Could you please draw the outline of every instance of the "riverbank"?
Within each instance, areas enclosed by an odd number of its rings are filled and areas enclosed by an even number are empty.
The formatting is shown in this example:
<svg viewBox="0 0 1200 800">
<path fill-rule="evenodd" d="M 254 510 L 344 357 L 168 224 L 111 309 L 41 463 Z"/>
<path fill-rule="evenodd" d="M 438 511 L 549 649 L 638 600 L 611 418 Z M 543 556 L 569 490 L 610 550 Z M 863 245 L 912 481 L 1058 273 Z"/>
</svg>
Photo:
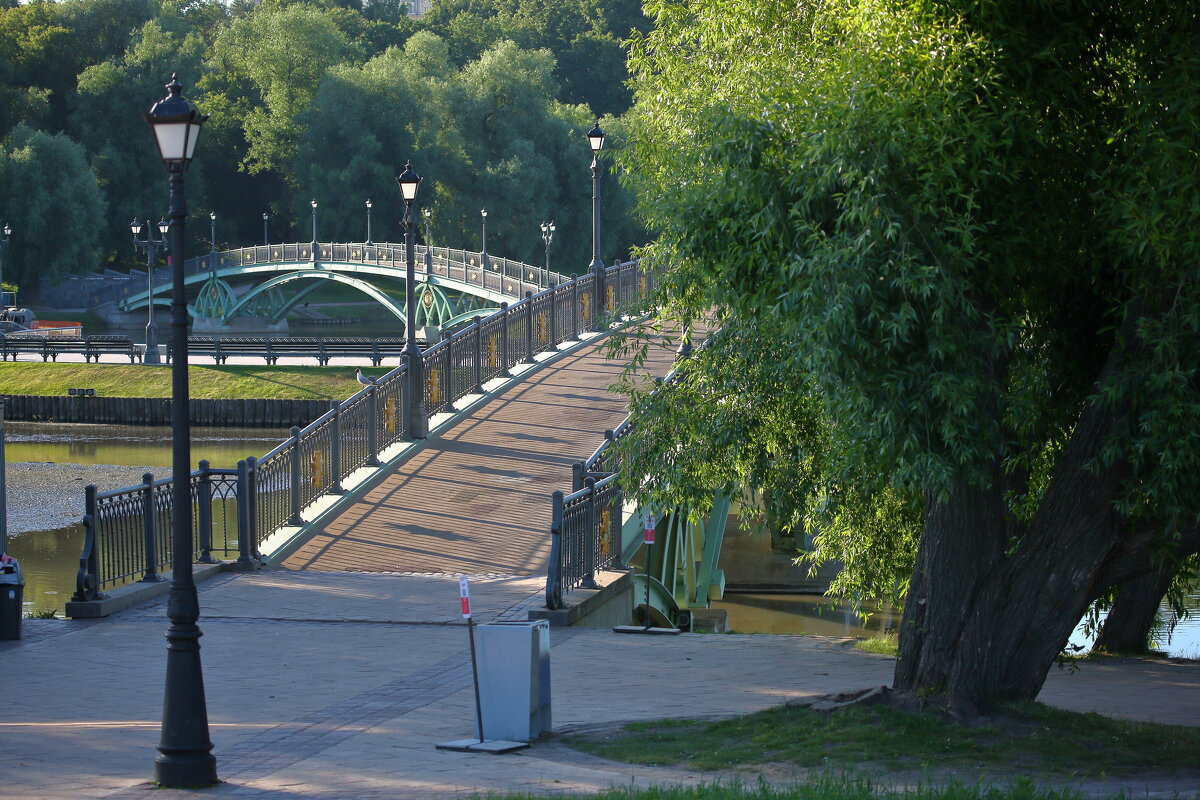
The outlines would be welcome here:
<svg viewBox="0 0 1200 800">
<path fill-rule="evenodd" d="M 126 487 L 140 483 L 145 472 L 153 472 L 157 478 L 169 475 L 170 470 L 159 467 L 106 465 L 90 465 L 37 462 L 6 463 L 7 508 L 8 532 L 10 536 L 36 531 L 62 528 L 79 521 L 84 511 L 84 488 L 94 483 L 101 491 Z"/>
</svg>

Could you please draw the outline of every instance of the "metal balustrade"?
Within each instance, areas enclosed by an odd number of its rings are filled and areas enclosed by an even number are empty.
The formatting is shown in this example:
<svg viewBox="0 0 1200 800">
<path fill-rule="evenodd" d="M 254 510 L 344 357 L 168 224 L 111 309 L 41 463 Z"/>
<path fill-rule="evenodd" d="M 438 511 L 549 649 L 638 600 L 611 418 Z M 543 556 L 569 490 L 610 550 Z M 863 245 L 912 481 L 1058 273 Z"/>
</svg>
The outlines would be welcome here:
<svg viewBox="0 0 1200 800">
<path fill-rule="evenodd" d="M 545 595 L 547 608 L 562 609 L 564 594 L 576 587 L 595 588 L 595 571 L 609 567 L 623 568 L 621 551 L 622 503 L 618 478 L 623 469 L 611 445 L 633 432 L 632 417 L 628 416 L 614 429 L 605 431 L 604 440 L 589 457 L 572 465 L 572 491 L 568 494 L 556 490 L 552 496 L 551 550 Z M 614 297 L 635 298 L 645 290 L 639 275 L 609 270 L 609 276 L 617 279 L 607 285 L 615 288 Z M 676 374 L 673 369 L 663 380 L 672 381 Z"/>
<path fill-rule="evenodd" d="M 293 428 L 288 439 L 260 458 L 251 457 L 238 462 L 237 469 L 212 469 L 205 461 L 190 477 L 194 507 L 194 558 L 234 557 L 240 567 L 251 569 L 260 561 L 260 545 L 282 528 L 303 524 L 303 511 L 322 495 L 342 492 L 342 482 L 358 468 L 377 465 L 381 454 L 408 435 L 404 423 L 408 360 L 301 429 Z M 654 277 L 633 260 L 606 268 L 599 284 L 594 272 L 544 290 L 488 317 L 479 319 L 424 351 L 419 363 L 427 417 L 452 409 L 453 404 L 542 351 L 548 351 L 591 330 L 608 318 L 595 314 L 597 285 L 641 287 L 631 291 L 614 289 L 614 296 L 634 301 L 648 295 Z M 160 580 L 158 572 L 172 561 L 170 480 L 148 477 L 143 485 L 105 492 L 87 486 L 84 547 L 77 579 L 76 601 L 100 599 L 104 590 L 135 580 Z M 569 532 L 569 581 L 610 563 L 619 549 L 620 503 L 614 480 L 592 481 L 566 499 L 562 514 L 572 532 L 584 514 L 592 531 L 602 527 L 610 533 L 586 539 Z M 490 259 L 494 280 L 521 279 L 519 269 L 503 259 Z M 388 254 L 389 244 L 367 247 L 366 255 Z M 258 256 L 262 246 L 231 252 Z M 621 310 L 614 302 L 609 313 Z"/>
<path fill-rule="evenodd" d="M 404 243 L 349 243 L 317 242 L 315 259 L 312 242 L 252 246 L 216 251 L 187 260 L 184 266 L 185 276 L 195 276 L 215 271 L 294 262 L 331 262 L 383 266 L 402 270 L 406 268 Z M 489 254 L 485 268 L 483 253 L 459 249 L 416 245 L 414 270 L 425 275 L 428 251 L 431 274 L 519 298 L 527 291 L 537 292 L 553 284 L 567 284 L 572 278 L 544 268 Z M 130 297 L 136 299 L 140 294 L 130 292 Z"/>
</svg>

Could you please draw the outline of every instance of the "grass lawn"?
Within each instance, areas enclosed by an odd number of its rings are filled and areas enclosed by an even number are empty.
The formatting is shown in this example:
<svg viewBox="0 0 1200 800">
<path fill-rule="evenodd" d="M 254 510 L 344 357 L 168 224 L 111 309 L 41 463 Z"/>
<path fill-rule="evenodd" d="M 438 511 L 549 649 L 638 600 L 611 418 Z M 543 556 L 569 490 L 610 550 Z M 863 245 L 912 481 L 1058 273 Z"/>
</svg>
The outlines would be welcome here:
<svg viewBox="0 0 1200 800">
<path fill-rule="evenodd" d="M 1035 702 L 1006 708 L 984 724 L 963 727 L 932 713 L 916 714 L 882 706 L 849 707 L 827 716 L 800 706 L 782 706 L 747 716 L 721 721 L 669 720 L 631 724 L 619 730 L 565 736 L 567 745 L 613 760 L 658 765 L 675 765 L 701 769 L 728 769 L 746 765 L 776 764 L 846 773 L 860 769 L 921 774 L 936 769 L 976 776 L 1016 775 L 1048 779 L 1073 779 L 1146 774 L 1163 774 L 1200 768 L 1200 729 L 1115 720 L 1104 716 L 1058 710 Z"/>
<path fill-rule="evenodd" d="M 341 367 L 230 365 L 190 365 L 189 370 L 190 397 L 202 399 L 346 399 L 362 387 L 355 381 L 355 367 Z M 141 365 L 22 362 L 0 362 L 0 394 L 49 395 L 66 395 L 69 388 L 95 388 L 98 395 L 120 397 L 169 397 L 171 393 L 171 369 L 166 364 L 158 367 Z M 363 370 L 368 374 L 380 377 L 392 368 L 383 367 Z"/>
<path fill-rule="evenodd" d="M 1025 781 L 1003 787 L 986 787 L 958 784 L 896 789 L 864 779 L 827 778 L 784 787 L 762 785 L 751 787 L 722 784 L 656 787 L 642 789 L 618 788 L 594 794 L 554 795 L 559 800 L 1081 800 L 1082 795 L 1069 790 L 1040 789 Z M 504 800 L 533 800 L 546 795 L 503 795 Z M 1131 800 L 1127 795 L 1113 793 L 1114 800 Z"/>
</svg>

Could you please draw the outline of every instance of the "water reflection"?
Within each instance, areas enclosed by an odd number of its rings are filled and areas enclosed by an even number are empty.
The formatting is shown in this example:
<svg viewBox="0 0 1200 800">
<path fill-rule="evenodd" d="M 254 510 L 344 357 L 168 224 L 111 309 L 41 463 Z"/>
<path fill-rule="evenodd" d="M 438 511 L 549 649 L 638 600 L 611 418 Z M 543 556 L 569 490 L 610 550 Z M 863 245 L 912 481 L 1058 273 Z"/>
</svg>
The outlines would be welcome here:
<svg viewBox="0 0 1200 800">
<path fill-rule="evenodd" d="M 801 634 L 841 637 L 869 638 L 883 631 L 895 630 L 899 623 L 900 611 L 889 607 L 880 610 L 872 605 L 863 605 L 864 610 L 873 612 L 865 624 L 861 624 L 853 606 L 845 603 L 839 603 L 821 595 L 772 593 L 754 594 L 726 593 L 724 599 L 711 605 L 727 610 L 729 630 L 740 633 Z M 1199 659 L 1200 655 L 1200 612 L 1194 612 L 1188 617 L 1179 621 L 1169 636 L 1163 635 L 1156 648 L 1169 657 Z M 1080 624 L 1070 638 L 1071 647 L 1086 651 L 1092 644 Z M 1189 604 L 1194 609 L 1200 609 L 1200 590 L 1189 594 Z M 1165 619 L 1174 619 L 1174 612 L 1164 603 L 1159 612 Z"/>
<path fill-rule="evenodd" d="M 170 467 L 172 462 L 171 428 L 164 426 L 136 426 L 23 422 L 5 422 L 6 456 L 8 462 L 38 462 Z M 289 435 L 285 429 L 261 429 L 192 427 L 191 450 L 194 465 L 205 458 L 215 467 L 231 467 L 248 456 L 263 456 Z"/>
<path fill-rule="evenodd" d="M 170 428 L 54 423 L 13 422 L 5 421 L 5 453 L 7 462 L 50 462 L 60 464 L 139 466 L 155 468 L 170 468 L 172 460 Z M 72 595 L 83 544 L 83 526 L 75 524 L 66 527 L 9 534 L 8 552 L 21 563 L 26 582 L 23 600 L 26 614 L 53 611 L 61 612 Z M 192 427 L 193 465 L 206 458 L 215 467 L 230 467 L 246 457 L 264 455 L 286 438 L 287 431 L 278 429 L 208 428 Z M 79 506 L 83 505 L 82 484 L 79 484 Z"/>
<path fill-rule="evenodd" d="M 860 608 L 871 615 L 864 624 L 855 607 L 847 603 L 840 603 L 822 595 L 771 593 L 726 593 L 725 597 L 711 606 L 727 611 L 729 630 L 740 633 L 802 634 L 841 637 L 868 637 L 896 628 L 900 615 L 890 607 L 879 608 L 873 604 L 864 604 Z"/>
</svg>

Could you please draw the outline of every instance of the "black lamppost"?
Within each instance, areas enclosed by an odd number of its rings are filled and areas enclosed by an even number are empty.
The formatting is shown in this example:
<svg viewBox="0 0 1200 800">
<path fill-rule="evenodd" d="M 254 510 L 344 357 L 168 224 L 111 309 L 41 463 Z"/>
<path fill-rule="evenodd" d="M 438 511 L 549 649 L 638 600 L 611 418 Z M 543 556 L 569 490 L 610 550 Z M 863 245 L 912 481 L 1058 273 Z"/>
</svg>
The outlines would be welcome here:
<svg viewBox="0 0 1200 800">
<path fill-rule="evenodd" d="M 431 275 L 433 270 L 433 261 L 430 228 L 432 214 L 431 210 L 428 206 L 423 209 L 423 214 L 425 226 L 425 258 L 426 276 Z"/>
<path fill-rule="evenodd" d="M 490 262 L 487 252 L 487 239 L 486 235 L 487 229 L 487 219 L 488 213 L 486 208 L 481 209 L 482 227 L 482 241 L 481 260 L 483 268 L 486 269 L 490 266 Z"/>
<path fill-rule="evenodd" d="M 0 311 L 6 304 L 3 300 L 3 292 L 2 288 L 3 278 L 3 258 L 4 250 L 9 244 L 12 231 L 13 230 L 10 224 L 6 223 L 3 228 L 3 236 L 0 240 Z"/>
<path fill-rule="evenodd" d="M 184 271 L 184 226 L 187 214 L 184 192 L 184 173 L 192 159 L 198 134 L 207 117 L 181 96 L 182 87 L 174 74 L 167 87 L 168 95 L 143 115 L 155 133 L 159 153 L 170 174 L 170 249 L 172 253 L 172 394 L 171 415 L 172 437 L 172 576 L 168 600 L 167 663 L 161 735 L 155 767 L 156 781 L 168 787 L 202 786 L 217 783 L 216 762 L 209 733 L 200 655 L 199 603 L 192 572 L 193 543 L 190 480 L 190 440 L 187 332 L 188 323 Z"/>
<path fill-rule="evenodd" d="M 604 143 L 605 133 L 601 130 L 597 121 L 593 128 L 586 134 L 593 154 L 593 160 L 591 164 L 593 194 L 592 201 L 593 231 L 593 257 L 589 267 L 593 270 L 604 270 L 604 265 L 599 253 L 600 234 L 599 185 L 600 166 L 599 157 Z"/>
<path fill-rule="evenodd" d="M 268 228 L 269 216 L 268 212 L 264 211 L 262 215 L 263 224 L 264 244 L 265 248 L 269 246 L 269 232 Z"/>
<path fill-rule="evenodd" d="M 318 259 L 318 247 L 317 224 L 317 201 L 313 198 L 310 202 L 312 213 L 312 227 L 311 260 L 315 263 Z"/>
<path fill-rule="evenodd" d="M 373 244 L 371 228 L 371 217 L 372 203 L 370 199 L 367 199 L 365 203 L 367 214 L 367 229 L 366 244 L 369 245 Z"/>
<path fill-rule="evenodd" d="M 210 220 L 210 248 L 209 261 L 210 269 L 215 269 L 217 265 L 215 242 L 215 218 L 216 220 L 215 210 L 209 214 Z"/>
<path fill-rule="evenodd" d="M 406 259 L 406 344 L 404 353 L 407 361 L 408 386 L 406 407 L 408 419 L 408 433 L 413 440 L 428 437 L 428 421 L 425 413 L 424 392 L 422 383 L 423 373 L 423 356 L 416 342 L 415 312 L 416 308 L 415 277 L 415 240 L 416 222 L 413 215 L 412 207 L 422 178 L 413 171 L 410 159 L 406 164 L 404 172 L 396 178 L 401 190 L 405 206 L 405 216 L 402 222 L 405 233 Z"/>
<path fill-rule="evenodd" d="M 142 240 L 138 238 L 144 225 L 135 218 L 130 224 L 135 251 L 145 251 L 147 259 L 147 298 L 148 320 L 146 327 L 146 344 L 143 364 L 156 366 L 160 363 L 157 340 L 157 328 L 154 317 L 154 286 L 153 275 L 157 251 L 165 248 L 167 234 L 171 227 L 164 217 L 157 225 L 161 236 L 156 240 L 153 236 L 153 227 L 148 219 L 145 224 L 146 238 Z"/>
<path fill-rule="evenodd" d="M 540 227 L 545 248 L 545 280 L 549 285 L 549 254 L 550 248 L 556 229 L 555 222 L 543 222 Z M 539 281 L 538 287 L 541 288 L 541 282 Z"/>
</svg>

